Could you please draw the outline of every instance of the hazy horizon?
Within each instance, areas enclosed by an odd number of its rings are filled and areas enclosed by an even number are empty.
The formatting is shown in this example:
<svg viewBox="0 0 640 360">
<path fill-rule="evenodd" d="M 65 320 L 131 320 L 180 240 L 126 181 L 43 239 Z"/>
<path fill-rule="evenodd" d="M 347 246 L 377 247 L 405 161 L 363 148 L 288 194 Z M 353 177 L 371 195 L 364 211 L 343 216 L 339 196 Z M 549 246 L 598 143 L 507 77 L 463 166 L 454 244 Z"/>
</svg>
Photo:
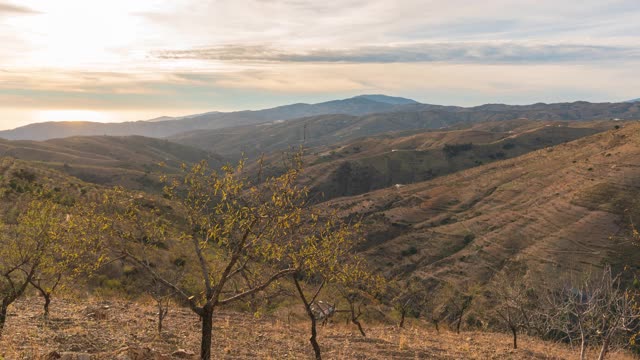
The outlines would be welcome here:
<svg viewBox="0 0 640 360">
<path fill-rule="evenodd" d="M 269 0 L 215 1 L 114 1 L 94 3 L 70 0 L 0 0 L 0 101 L 0 129 L 9 129 L 36 122 L 73 120 L 112 122 L 144 120 L 162 116 L 178 116 L 211 111 L 259 109 L 300 102 L 314 103 L 368 93 L 380 93 L 434 104 L 468 106 L 490 103 L 521 104 L 583 101 L 602 102 L 624 101 L 640 97 L 637 86 L 640 81 L 640 27 L 636 20 L 640 12 L 640 3 L 634 0 L 590 0 L 575 4 L 550 1 L 521 1 L 495 0 L 470 4 L 464 1 L 330 1 L 321 4 L 311 1 Z"/>
</svg>

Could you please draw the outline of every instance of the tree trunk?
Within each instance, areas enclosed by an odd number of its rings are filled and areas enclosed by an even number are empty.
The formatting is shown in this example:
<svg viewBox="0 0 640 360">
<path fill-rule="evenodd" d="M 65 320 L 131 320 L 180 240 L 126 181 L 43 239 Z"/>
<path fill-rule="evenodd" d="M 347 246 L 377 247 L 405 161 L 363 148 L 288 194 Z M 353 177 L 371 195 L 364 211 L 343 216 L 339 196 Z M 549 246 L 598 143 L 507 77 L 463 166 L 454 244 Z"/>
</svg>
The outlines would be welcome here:
<svg viewBox="0 0 640 360">
<path fill-rule="evenodd" d="M 360 314 L 356 316 L 355 311 L 355 305 L 352 303 L 350 303 L 350 310 L 351 318 L 351 322 L 357 326 L 360 332 L 363 337 L 366 337 L 366 334 L 363 329 L 360 322 L 358 321 L 358 317 L 359 317 L 361 313 L 359 310 Z"/>
<path fill-rule="evenodd" d="M 598 360 L 604 360 L 606 355 L 608 351 L 609 343 L 610 342 L 609 337 L 606 337 L 601 348 L 601 350 L 598 357 Z"/>
<path fill-rule="evenodd" d="M 307 314 L 310 320 L 311 324 L 311 336 L 309 340 L 313 348 L 316 360 L 321 360 L 321 350 L 317 341 L 317 337 L 316 320 L 310 305 L 306 298 L 297 278 L 295 273 L 292 278 L 294 282 L 299 295 L 304 305 Z"/>
<path fill-rule="evenodd" d="M 580 355 L 580 360 L 584 360 L 585 358 L 586 338 L 585 340 L 584 332 L 581 331 L 581 336 Z"/>
<path fill-rule="evenodd" d="M 439 332 L 439 321 L 437 320 L 433 320 L 434 326 L 435 324 L 435 328 L 437 332 L 438 334 Z"/>
<path fill-rule="evenodd" d="M 158 308 L 159 308 L 158 319 L 158 326 L 157 331 L 158 329 L 158 335 L 161 335 L 162 333 L 163 323 L 164 315 L 163 311 L 162 306 L 159 305 Z"/>
<path fill-rule="evenodd" d="M 0 337 L 2 336 L 2 332 L 7 318 L 8 305 L 9 305 L 5 298 L 0 305 Z"/>
<path fill-rule="evenodd" d="M 513 336 L 513 349 L 517 349 L 517 328 L 515 327 L 511 327 L 511 329 Z"/>
<path fill-rule="evenodd" d="M 406 311 L 404 310 L 402 310 L 401 313 L 401 320 L 399 326 L 401 328 L 403 328 L 405 320 Z"/>
<path fill-rule="evenodd" d="M 163 325 L 163 321 L 167 315 L 169 310 L 168 307 L 168 303 L 167 306 L 163 305 L 162 300 L 157 300 L 158 314 L 158 335 L 162 335 Z"/>
<path fill-rule="evenodd" d="M 49 318 L 50 311 L 49 310 L 51 302 L 51 293 L 45 292 L 44 291 L 43 296 L 45 301 L 44 306 L 44 315 L 43 315 L 45 320 L 48 320 Z"/>
<path fill-rule="evenodd" d="M 315 317 L 311 316 L 311 335 L 310 339 L 309 339 L 314 351 L 315 357 L 316 360 L 321 360 L 321 351 L 319 345 L 317 341 L 317 337 L 316 322 Z"/>
<path fill-rule="evenodd" d="M 200 356 L 201 360 L 210 360 L 211 358 L 212 335 L 213 325 L 213 312 L 214 310 L 212 304 L 206 304 L 202 309 L 202 313 L 201 317 L 202 321 L 201 348 L 201 354 Z"/>
<path fill-rule="evenodd" d="M 463 314 L 462 312 L 458 318 L 456 328 L 456 333 L 459 334 L 460 334 L 460 330 L 463 316 Z"/>
</svg>

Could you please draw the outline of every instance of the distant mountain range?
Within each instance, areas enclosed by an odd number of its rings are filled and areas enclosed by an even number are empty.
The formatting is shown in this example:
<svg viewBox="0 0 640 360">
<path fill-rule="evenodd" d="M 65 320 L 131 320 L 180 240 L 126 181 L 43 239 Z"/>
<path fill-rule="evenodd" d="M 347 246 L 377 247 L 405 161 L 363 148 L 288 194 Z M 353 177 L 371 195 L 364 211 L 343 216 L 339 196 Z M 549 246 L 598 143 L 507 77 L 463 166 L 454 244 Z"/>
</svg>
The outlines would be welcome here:
<svg viewBox="0 0 640 360">
<path fill-rule="evenodd" d="M 51 122 L 32 124 L 15 129 L 0 132 L 0 138 L 11 140 L 43 140 L 73 136 L 86 136 L 105 135 L 118 136 L 137 135 L 160 138 L 194 130 L 213 129 L 242 125 L 247 125 L 280 120 L 288 120 L 302 117 L 332 114 L 363 115 L 367 114 L 394 111 L 405 106 L 427 106 L 413 100 L 382 95 L 363 95 L 347 99 L 330 101 L 316 104 L 305 104 L 301 103 L 254 111 L 218 112 L 211 112 L 175 118 L 169 117 L 156 118 L 149 121 L 142 121 L 117 123 L 73 122 Z"/>
<path fill-rule="evenodd" d="M 248 137 L 242 133 L 243 142 L 254 142 L 256 137 L 264 137 L 262 125 L 278 125 L 277 129 L 283 129 L 288 134 L 283 138 L 269 130 L 271 139 L 255 145 L 262 152 L 267 144 L 270 149 L 281 148 L 281 145 L 291 145 L 307 139 L 300 124 L 306 124 L 312 117 L 314 123 L 333 129 L 339 138 L 371 135 L 387 131 L 397 131 L 440 128 L 460 123 L 525 118 L 533 120 L 573 120 L 640 119 L 640 102 L 606 103 L 592 103 L 580 101 L 571 103 L 520 105 L 488 104 L 470 108 L 424 104 L 410 99 L 380 95 L 362 95 L 347 99 L 330 101 L 316 104 L 293 104 L 257 111 L 211 112 L 181 117 L 161 117 L 145 121 L 118 123 L 70 122 L 53 122 L 33 124 L 7 131 L 0 131 L 0 138 L 11 140 L 43 140 L 73 136 L 98 136 L 102 135 L 121 136 L 136 135 L 159 138 L 171 138 L 187 145 L 197 146 L 218 152 L 212 139 L 228 143 L 235 133 L 247 130 L 254 135 Z M 234 151 L 243 144 L 233 144 L 224 148 L 225 152 Z M 287 128 L 295 127 L 293 135 Z M 261 126 L 260 132 L 256 132 L 256 126 Z M 347 133 L 339 129 L 346 126 Z"/>
<path fill-rule="evenodd" d="M 636 99 L 628 100 L 627 102 L 633 103 L 638 102 L 640 102 L 640 98 L 638 98 Z"/>
<path fill-rule="evenodd" d="M 421 131 L 488 121 L 504 121 L 518 119 L 553 121 L 562 120 L 582 121 L 620 119 L 640 119 L 640 103 L 609 103 L 597 104 L 585 102 L 573 103 L 537 104 L 522 106 L 491 104 L 471 108 L 415 105 L 403 105 L 392 112 L 368 114 L 360 116 L 344 115 L 323 115 L 291 120 L 284 122 L 274 122 L 212 130 L 204 130 L 188 132 L 169 137 L 171 141 L 207 150 L 231 158 L 238 157 L 242 153 L 250 157 L 304 144 L 307 147 L 335 144 L 360 138 L 401 131 Z"/>
</svg>

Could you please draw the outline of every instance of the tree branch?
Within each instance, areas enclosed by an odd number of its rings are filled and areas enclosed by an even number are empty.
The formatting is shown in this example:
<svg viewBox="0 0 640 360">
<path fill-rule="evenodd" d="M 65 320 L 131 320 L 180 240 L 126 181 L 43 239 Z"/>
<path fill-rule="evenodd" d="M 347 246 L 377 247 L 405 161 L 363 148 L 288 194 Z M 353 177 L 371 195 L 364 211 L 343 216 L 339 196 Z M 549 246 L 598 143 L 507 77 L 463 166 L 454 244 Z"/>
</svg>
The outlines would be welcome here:
<svg viewBox="0 0 640 360">
<path fill-rule="evenodd" d="M 223 300 L 222 300 L 217 303 L 223 305 L 243 298 L 250 295 L 262 290 L 269 286 L 272 282 L 287 275 L 295 273 L 297 271 L 294 269 L 286 269 L 280 271 L 273 275 L 266 281 L 262 284 L 258 286 L 244 292 Z"/>
</svg>

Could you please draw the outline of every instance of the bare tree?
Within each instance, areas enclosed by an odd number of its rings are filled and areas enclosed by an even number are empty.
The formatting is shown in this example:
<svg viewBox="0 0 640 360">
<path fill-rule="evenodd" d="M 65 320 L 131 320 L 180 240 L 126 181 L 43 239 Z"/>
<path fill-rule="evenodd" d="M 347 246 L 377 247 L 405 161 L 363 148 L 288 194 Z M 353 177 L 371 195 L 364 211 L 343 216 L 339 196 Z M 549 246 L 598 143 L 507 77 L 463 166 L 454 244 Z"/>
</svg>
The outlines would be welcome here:
<svg viewBox="0 0 640 360">
<path fill-rule="evenodd" d="M 174 295 L 173 291 L 169 289 L 157 280 L 153 279 L 152 278 L 150 286 L 147 289 L 147 293 L 151 296 L 156 304 L 157 309 L 158 313 L 158 318 L 157 327 L 158 335 L 161 336 L 163 329 L 163 323 L 169 312 L 169 308 L 171 300 Z"/>
<path fill-rule="evenodd" d="M 493 311 L 496 316 L 509 330 L 512 334 L 513 338 L 513 348 L 518 349 L 518 332 L 523 329 L 530 329 L 532 314 L 535 309 L 535 299 L 532 291 L 526 284 L 524 280 L 523 273 L 515 271 L 511 269 L 506 269 L 495 277 L 490 288 L 491 301 L 493 306 Z"/>
<path fill-rule="evenodd" d="M 555 290 L 551 290 L 547 296 L 547 309 L 549 321 L 554 329 L 572 344 L 579 341 L 580 351 L 580 359 L 585 359 L 587 348 L 591 346 L 600 346 L 598 360 L 604 360 L 614 344 L 625 346 L 629 344 L 629 334 L 637 332 L 640 319 L 640 313 L 634 305 L 631 294 L 623 288 L 620 276 L 614 276 L 610 267 L 606 266 L 601 274 Z"/>
<path fill-rule="evenodd" d="M 461 289 L 449 284 L 444 287 L 442 296 L 447 305 L 446 308 L 447 315 L 451 322 L 455 324 L 456 331 L 459 335 L 464 316 L 470 308 L 478 292 L 478 288 L 474 286 Z"/>
<path fill-rule="evenodd" d="M 419 281 L 415 279 L 410 279 L 393 289 L 390 290 L 397 293 L 392 300 L 393 307 L 400 315 L 400 320 L 398 326 L 403 329 L 407 315 L 413 315 L 414 317 L 418 317 L 420 313 L 421 302 L 422 298 L 422 290 L 419 284 Z"/>
<path fill-rule="evenodd" d="M 422 303 L 422 312 L 429 322 L 431 322 L 438 333 L 440 329 L 439 326 L 441 322 L 446 318 L 446 304 L 440 301 L 439 297 L 435 294 L 431 293 L 424 294 L 424 297 Z"/>
</svg>

